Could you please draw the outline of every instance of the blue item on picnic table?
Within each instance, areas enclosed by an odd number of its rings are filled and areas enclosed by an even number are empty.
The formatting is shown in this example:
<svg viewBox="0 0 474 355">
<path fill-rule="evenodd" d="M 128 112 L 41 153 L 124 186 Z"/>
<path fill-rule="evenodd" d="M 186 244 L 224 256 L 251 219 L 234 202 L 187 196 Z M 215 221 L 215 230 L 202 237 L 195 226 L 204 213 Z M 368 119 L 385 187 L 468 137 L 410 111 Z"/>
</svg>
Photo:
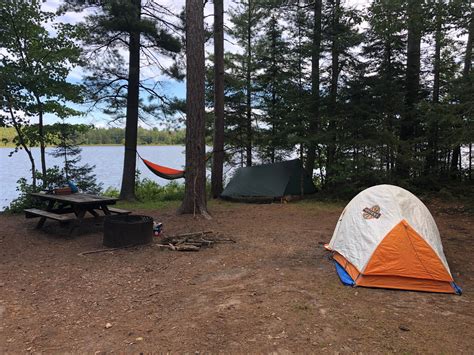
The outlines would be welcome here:
<svg viewBox="0 0 474 355">
<path fill-rule="evenodd" d="M 67 183 L 70 188 L 71 188 L 71 192 L 74 193 L 75 193 L 79 192 L 78 188 L 73 182 L 69 181 Z"/>
</svg>

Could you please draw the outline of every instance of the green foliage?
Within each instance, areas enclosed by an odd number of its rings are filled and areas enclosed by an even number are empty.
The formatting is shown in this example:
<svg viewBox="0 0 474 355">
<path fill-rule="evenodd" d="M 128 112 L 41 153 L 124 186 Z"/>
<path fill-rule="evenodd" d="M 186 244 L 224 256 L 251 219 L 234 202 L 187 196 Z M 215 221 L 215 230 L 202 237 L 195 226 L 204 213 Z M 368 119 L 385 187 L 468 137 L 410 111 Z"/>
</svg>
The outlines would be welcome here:
<svg viewBox="0 0 474 355">
<path fill-rule="evenodd" d="M 239 0 L 233 3 L 228 12 L 232 25 L 228 33 L 230 41 L 240 47 L 239 51 L 225 54 L 225 153 L 230 164 L 245 165 L 250 151 L 255 163 L 277 161 L 297 154 L 307 160 L 309 143 L 315 145 L 317 173 L 315 178 L 325 191 L 343 199 L 373 184 L 394 183 L 417 190 L 440 191 L 456 179 L 462 187 L 473 178 L 470 166 L 459 167 L 456 160 L 461 147 L 466 162 L 466 147 L 472 150 L 473 134 L 474 80 L 472 66 L 473 10 L 468 1 L 415 2 L 421 5 L 414 15 L 414 2 L 373 0 L 362 13 L 353 9 L 344 1 L 323 1 L 320 58 L 318 115 L 314 115 L 315 107 L 311 63 L 316 34 L 313 1 Z M 147 53 L 147 66 L 180 79 L 180 39 L 171 34 L 180 34 L 185 23 L 177 23 L 168 11 L 154 2 L 121 1 L 95 2 L 67 0 L 68 5 L 91 7 L 87 23 L 75 29 L 68 25 L 55 24 L 55 37 L 45 30 L 42 23 L 54 20 L 54 15 L 41 12 L 38 0 L 28 6 L 19 1 L 7 2 L 0 14 L 3 26 L 0 31 L 1 57 L 0 72 L 1 126 L 14 127 L 0 130 L 0 140 L 10 145 L 28 147 L 40 143 L 57 144 L 58 136 L 47 129 L 40 135 L 38 126 L 29 122 L 41 112 L 50 112 L 60 117 L 76 113 L 63 103 L 70 101 L 81 101 L 81 88 L 63 82 L 71 66 L 79 64 L 77 46 L 70 40 L 80 32 L 85 46 L 94 54 L 87 64 L 90 74 L 86 81 L 89 90 L 88 99 L 116 119 L 123 119 L 128 87 L 127 60 L 122 55 L 132 32 L 141 32 L 142 55 Z M 169 100 L 158 92 L 159 84 L 153 79 L 140 82 L 139 116 L 146 121 L 158 117 L 167 123 L 177 123 L 176 112 L 184 112 L 183 101 Z M 160 186 L 145 178 L 136 185 L 139 199 L 160 201 L 177 198 L 181 194 L 179 185 Z M 86 144 L 124 144 L 124 130 L 116 128 L 100 128 L 78 133 L 78 139 Z M 138 144 L 184 144 L 184 131 L 167 132 L 138 128 Z M 422 35 L 420 70 L 407 67 L 408 25 L 414 22 Z M 210 66 L 207 73 L 206 92 L 207 106 L 211 108 L 213 101 L 213 72 Z M 162 68 L 154 54 L 163 54 L 174 61 L 170 68 Z M 212 112 L 206 112 L 208 137 L 212 137 Z M 396 174 L 401 162 L 407 166 L 407 174 Z M 421 78 L 415 90 L 408 90 L 408 83 L 418 82 L 417 75 Z M 18 46 L 15 34 L 22 34 L 24 46 Z M 410 134 L 401 134 L 408 121 Z M 142 14 L 138 17 L 137 6 L 142 6 Z M 407 71 L 414 74 L 407 80 Z"/>
<path fill-rule="evenodd" d="M 152 180 L 145 178 L 137 184 L 136 194 L 138 199 L 141 201 L 151 200 L 152 201 L 163 201 L 182 200 L 184 193 L 184 185 L 173 182 L 168 183 L 167 185 L 161 186 Z"/>
<path fill-rule="evenodd" d="M 256 47 L 256 58 L 258 69 L 255 82 L 258 99 L 256 103 L 256 108 L 266 113 L 260 117 L 260 124 L 256 133 L 256 144 L 259 149 L 259 155 L 263 161 L 275 162 L 284 159 L 293 148 L 295 144 L 301 142 L 302 134 L 296 134 L 297 139 L 292 139 L 299 127 L 306 121 L 303 116 L 307 91 L 301 86 L 303 74 L 302 69 L 307 59 L 307 54 L 302 53 L 304 44 L 295 40 L 296 48 L 290 44 L 290 40 L 284 38 L 283 27 L 278 20 L 282 14 L 282 10 L 269 8 L 269 17 L 261 21 L 263 34 L 258 40 Z M 299 25 L 301 20 L 299 11 L 291 19 Z"/>
<path fill-rule="evenodd" d="M 19 197 L 12 201 L 7 211 L 14 213 L 21 213 L 25 208 L 38 207 L 45 207 L 36 199 L 31 197 L 31 192 L 46 191 L 50 191 L 58 187 L 68 186 L 69 181 L 74 183 L 78 188 L 82 192 L 97 194 L 102 191 L 102 185 L 97 183 L 96 177 L 92 172 L 95 166 L 83 165 L 79 165 L 81 158 L 81 149 L 78 145 L 78 134 L 86 132 L 89 128 L 87 125 L 71 125 L 63 123 L 57 123 L 48 127 L 48 135 L 52 136 L 57 144 L 51 155 L 57 158 L 61 158 L 64 163 L 61 167 L 55 166 L 46 170 L 46 177 L 40 171 L 34 172 L 37 179 L 37 184 L 30 183 L 24 178 L 19 179 L 17 183 L 17 190 L 19 193 Z"/>
<path fill-rule="evenodd" d="M 24 209 L 29 208 L 43 208 L 47 206 L 42 202 L 37 199 L 33 198 L 30 194 L 35 192 L 39 192 L 40 188 L 34 186 L 28 182 L 26 178 L 20 178 L 17 182 L 17 187 L 16 189 L 20 195 L 10 203 L 10 204 L 5 210 L 6 213 L 22 213 Z"/>
<path fill-rule="evenodd" d="M 154 78 L 162 73 L 180 78 L 179 52 L 182 46 L 179 37 L 174 34 L 180 30 L 179 25 L 172 25 L 175 19 L 165 7 L 154 2 L 149 2 L 114 0 L 99 2 L 92 2 L 76 0 L 67 0 L 63 10 L 81 11 L 87 9 L 88 14 L 84 22 L 78 25 L 83 45 L 86 50 L 87 62 L 84 63 L 89 73 L 83 78 L 87 91 L 87 99 L 95 108 L 103 111 L 114 121 L 124 121 L 127 116 L 127 102 L 130 97 L 139 96 L 139 118 L 145 122 L 154 122 L 159 118 L 162 123 L 174 124 L 176 118 L 173 99 L 167 97 L 160 88 L 161 84 Z M 140 66 L 146 69 L 148 78 L 142 74 L 138 87 L 129 89 L 130 74 L 140 72 Z M 131 68 L 129 58 L 123 54 L 131 51 L 138 54 L 144 64 L 139 63 L 137 68 Z M 140 36 L 140 42 L 136 48 L 131 48 L 130 39 L 135 32 Z M 164 67 L 163 62 L 165 58 L 172 61 L 170 68 Z"/>
<path fill-rule="evenodd" d="M 90 127 L 83 125 L 73 125 L 62 123 L 57 123 L 49 127 L 51 131 L 56 132 L 58 142 L 56 147 L 51 154 L 53 157 L 62 159 L 64 163 L 60 170 L 58 175 L 54 181 L 58 186 L 67 185 L 69 181 L 73 183 L 78 187 L 80 191 L 94 194 L 98 194 L 102 189 L 102 185 L 97 183 L 96 177 L 93 173 L 95 166 L 91 166 L 87 164 L 83 165 L 79 165 L 81 158 L 80 154 L 82 149 L 79 146 L 80 143 L 78 135 L 88 131 Z"/>
<path fill-rule="evenodd" d="M 77 138 L 81 145 L 122 145 L 124 141 L 125 131 L 123 128 L 96 128 L 88 126 L 86 130 L 82 130 L 81 125 L 71 125 L 77 128 Z M 185 133 L 185 129 L 169 131 L 161 130 L 155 128 L 149 129 L 138 127 L 138 145 L 184 145 Z M 17 134 L 14 128 L 10 127 L 0 127 L 0 143 L 8 147 L 14 147 L 17 139 Z M 45 129 L 49 135 L 50 146 L 57 143 L 57 137 L 54 133 L 54 129 L 47 125 Z M 31 146 L 37 146 L 37 143 L 31 142 Z M 36 130 L 34 126 L 31 128 Z"/>
<path fill-rule="evenodd" d="M 62 119 L 81 114 L 67 105 L 69 102 L 81 103 L 83 98 L 83 86 L 68 82 L 67 78 L 73 66 L 80 64 L 81 48 L 76 44 L 77 32 L 74 26 L 56 22 L 56 15 L 41 10 L 41 2 L 36 0 L 28 2 L 17 0 L 2 2 L 0 10 L 0 59 L 0 126 L 13 127 L 17 133 L 12 142 L 15 146 L 15 152 L 20 148 L 26 151 L 30 160 L 33 186 L 36 182 L 36 164 L 29 148 L 39 144 L 42 148 L 51 142 L 44 129 L 44 115 L 49 114 Z M 46 163 L 45 150 L 41 148 L 41 172 L 46 175 Z M 47 23 L 51 26 L 51 32 L 46 29 Z M 38 124 L 33 124 L 32 120 L 37 120 Z"/>
<path fill-rule="evenodd" d="M 472 89 L 472 46 L 466 46 L 466 40 L 472 37 L 472 10 L 464 1 L 423 3 L 419 11 L 400 0 L 389 1 L 373 0 L 362 13 L 341 1 L 323 1 L 320 62 L 319 116 L 314 115 L 314 96 L 311 90 L 311 57 L 316 35 L 313 3 L 304 2 L 258 1 L 252 2 L 241 0 L 229 12 L 233 27 L 230 34 L 242 49 L 238 54 L 226 53 L 225 103 L 226 107 L 226 149 L 237 154 L 226 157 L 231 161 L 243 164 L 251 135 L 253 155 L 263 162 L 284 159 L 291 154 L 306 157 L 306 147 L 310 142 L 316 144 L 316 166 L 320 169 L 316 177 L 322 188 L 337 196 L 349 196 L 373 184 L 393 183 L 415 189 L 422 185 L 428 190 L 438 190 L 451 178 L 471 179 L 471 168 L 465 166 L 453 175 L 455 150 L 463 145 L 464 163 L 466 159 L 465 150 L 473 140 Z M 421 70 L 414 75 L 420 75 L 420 85 L 414 107 L 408 109 L 407 96 L 407 64 L 408 22 L 418 17 L 416 25 L 422 32 Z M 410 109 L 413 116 L 409 120 L 413 134 L 402 138 L 401 124 Z M 408 166 L 409 175 L 402 177 L 396 172 L 401 161 Z M 208 101 L 212 103 L 212 74 L 209 69 Z M 251 113 L 251 132 L 247 131 L 249 109 Z M 251 90 L 250 102 L 247 94 Z"/>
<path fill-rule="evenodd" d="M 0 20 L 2 27 L 0 34 L 0 47 L 2 51 L 2 59 L 0 69 L 0 95 L 3 108 L 11 108 L 14 112 L 21 111 L 27 116 L 34 116 L 43 113 L 51 113 L 61 118 L 80 113 L 64 105 L 67 101 L 81 102 L 82 86 L 70 83 L 66 80 L 72 66 L 79 64 L 80 48 L 75 44 L 74 39 L 77 35 L 75 28 L 71 25 L 54 22 L 55 14 L 42 11 L 40 1 L 27 2 L 15 0 L 5 2 L 0 11 Z M 55 35 L 51 35 L 45 27 L 45 23 L 50 23 L 53 28 Z"/>
<path fill-rule="evenodd" d="M 173 181 L 167 184 L 162 186 L 152 180 L 147 178 L 143 179 L 139 179 L 139 173 L 137 173 L 136 185 L 135 190 L 138 201 L 146 203 L 147 202 L 153 202 L 176 201 L 182 200 L 184 193 L 184 185 Z M 119 192 L 117 189 L 109 187 L 104 193 L 104 195 L 117 198 L 119 197 Z"/>
<path fill-rule="evenodd" d="M 22 213 L 25 208 L 30 208 L 35 207 L 40 208 L 44 208 L 47 206 L 42 202 L 38 201 L 38 199 L 33 198 L 30 194 L 34 192 L 45 191 L 50 191 L 55 188 L 64 186 L 67 181 L 66 181 L 62 172 L 58 166 L 54 166 L 53 168 L 47 169 L 47 175 L 43 176 L 41 172 L 37 171 L 36 174 L 39 184 L 35 187 L 32 183 L 28 182 L 26 178 L 20 178 L 17 183 L 17 191 L 19 192 L 19 196 L 11 202 L 9 207 L 7 207 L 6 211 L 12 213 Z"/>
</svg>

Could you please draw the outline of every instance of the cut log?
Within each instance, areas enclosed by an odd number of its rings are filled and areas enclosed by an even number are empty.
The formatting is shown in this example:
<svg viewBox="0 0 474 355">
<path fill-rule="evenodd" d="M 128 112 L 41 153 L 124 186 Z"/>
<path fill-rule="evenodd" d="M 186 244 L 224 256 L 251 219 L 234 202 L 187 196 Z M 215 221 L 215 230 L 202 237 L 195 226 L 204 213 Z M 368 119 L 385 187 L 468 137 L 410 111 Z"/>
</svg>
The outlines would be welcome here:
<svg viewBox="0 0 474 355">
<path fill-rule="evenodd" d="M 170 238 L 173 239 L 178 238 L 182 238 L 195 236 L 199 236 L 208 234 L 212 234 L 215 233 L 211 230 L 207 230 L 209 231 L 205 231 L 188 233 L 173 235 L 166 238 Z"/>
<path fill-rule="evenodd" d="M 157 247 L 169 249 L 175 251 L 199 251 L 201 246 L 189 244 L 183 244 L 175 246 L 171 244 L 156 244 Z"/>
<path fill-rule="evenodd" d="M 200 249 L 200 247 L 195 245 L 187 244 L 183 244 L 175 247 L 176 250 L 179 251 L 199 251 Z"/>
</svg>

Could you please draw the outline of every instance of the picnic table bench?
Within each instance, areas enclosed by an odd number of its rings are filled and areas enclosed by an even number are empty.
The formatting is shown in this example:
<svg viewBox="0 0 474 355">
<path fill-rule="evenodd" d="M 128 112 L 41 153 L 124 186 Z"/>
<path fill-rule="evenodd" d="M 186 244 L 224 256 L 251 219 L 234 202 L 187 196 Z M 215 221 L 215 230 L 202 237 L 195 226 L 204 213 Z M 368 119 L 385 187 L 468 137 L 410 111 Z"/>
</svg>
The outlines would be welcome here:
<svg viewBox="0 0 474 355">
<path fill-rule="evenodd" d="M 58 195 L 46 193 L 33 193 L 30 195 L 43 201 L 47 201 L 48 204 L 45 210 L 34 208 L 24 210 L 26 218 L 40 218 L 36 226 L 37 229 L 41 228 L 47 219 L 51 219 L 62 223 L 75 221 L 77 227 L 81 224 L 86 214 L 89 213 L 95 217 L 99 217 L 101 211 L 104 215 L 119 214 L 130 214 L 131 212 L 126 210 L 110 207 L 109 206 L 115 204 L 118 199 L 110 197 L 81 193 L 70 194 L 66 195 Z"/>
</svg>

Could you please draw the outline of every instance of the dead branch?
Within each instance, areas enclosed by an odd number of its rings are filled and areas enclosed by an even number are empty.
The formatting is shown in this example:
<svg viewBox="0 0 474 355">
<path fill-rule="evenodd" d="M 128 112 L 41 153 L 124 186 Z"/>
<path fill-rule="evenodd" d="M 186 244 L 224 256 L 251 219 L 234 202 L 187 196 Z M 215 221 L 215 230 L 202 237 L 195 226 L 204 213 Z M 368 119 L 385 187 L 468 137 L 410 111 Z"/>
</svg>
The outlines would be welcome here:
<svg viewBox="0 0 474 355">
<path fill-rule="evenodd" d="M 85 256 L 84 255 L 100 253 L 106 252 L 113 251 L 130 248 L 137 246 L 136 244 L 134 244 L 130 245 L 121 247 L 113 248 L 107 248 L 94 250 L 82 252 L 77 255 L 81 256 Z"/>
<path fill-rule="evenodd" d="M 216 237 L 210 236 L 215 233 L 212 231 L 204 231 L 200 232 L 197 232 L 174 235 L 162 238 L 161 243 L 155 246 L 172 250 L 181 251 L 197 251 L 204 247 L 210 247 L 217 243 L 226 243 L 224 242 L 236 243 L 236 241 L 232 239 L 226 238 L 219 238 L 217 233 Z"/>
</svg>

